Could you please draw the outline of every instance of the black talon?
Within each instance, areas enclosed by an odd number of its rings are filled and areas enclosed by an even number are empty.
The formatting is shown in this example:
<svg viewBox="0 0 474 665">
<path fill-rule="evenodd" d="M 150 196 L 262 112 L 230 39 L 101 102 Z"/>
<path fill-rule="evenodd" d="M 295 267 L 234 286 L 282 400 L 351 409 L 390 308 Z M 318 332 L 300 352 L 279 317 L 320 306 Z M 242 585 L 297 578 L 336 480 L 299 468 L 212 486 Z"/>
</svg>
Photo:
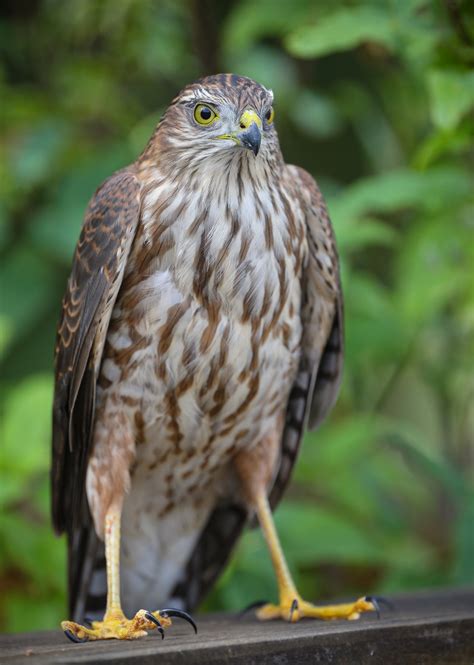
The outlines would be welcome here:
<svg viewBox="0 0 474 665">
<path fill-rule="evenodd" d="M 89 617 L 85 616 L 84 618 L 84 622 L 88 627 L 92 627 L 92 619 Z"/>
<path fill-rule="evenodd" d="M 161 624 L 157 618 L 150 612 L 146 611 L 144 615 L 145 618 L 156 625 L 157 627 L 158 633 L 159 631 L 163 640 L 164 638 L 164 631 Z"/>
<path fill-rule="evenodd" d="M 383 597 L 376 596 L 375 598 L 379 605 L 383 605 L 387 607 L 390 611 L 395 611 L 395 606 L 392 602 L 387 599 Z"/>
<path fill-rule="evenodd" d="M 366 602 L 370 602 L 374 607 L 376 612 L 377 619 L 380 619 L 381 617 L 380 607 L 378 601 L 373 597 L 367 597 L 365 598 Z"/>
<path fill-rule="evenodd" d="M 63 631 L 66 637 L 71 641 L 75 643 L 84 643 L 90 640 L 87 639 L 89 638 L 79 638 L 68 629 L 67 629 Z"/>
<path fill-rule="evenodd" d="M 391 602 L 384 598 L 380 597 L 366 596 L 365 601 L 373 604 L 377 615 L 377 618 L 380 619 L 381 613 L 380 605 L 384 605 L 394 612 L 394 606 Z"/>
<path fill-rule="evenodd" d="M 299 607 L 299 604 L 297 599 L 294 599 L 291 606 L 289 615 L 289 619 L 290 623 L 292 621 L 292 617 L 295 611 L 297 611 Z"/>
<path fill-rule="evenodd" d="M 239 613 L 238 617 L 241 618 L 250 611 L 254 609 L 257 609 L 269 603 L 265 600 L 259 600 L 252 603 L 245 608 Z"/>
<path fill-rule="evenodd" d="M 186 621 L 191 624 L 196 634 L 197 634 L 197 627 L 194 621 L 191 616 L 187 613 L 183 611 L 178 609 L 169 608 L 165 609 L 159 611 L 159 614 L 165 618 L 171 617 L 175 617 L 180 618 Z"/>
</svg>

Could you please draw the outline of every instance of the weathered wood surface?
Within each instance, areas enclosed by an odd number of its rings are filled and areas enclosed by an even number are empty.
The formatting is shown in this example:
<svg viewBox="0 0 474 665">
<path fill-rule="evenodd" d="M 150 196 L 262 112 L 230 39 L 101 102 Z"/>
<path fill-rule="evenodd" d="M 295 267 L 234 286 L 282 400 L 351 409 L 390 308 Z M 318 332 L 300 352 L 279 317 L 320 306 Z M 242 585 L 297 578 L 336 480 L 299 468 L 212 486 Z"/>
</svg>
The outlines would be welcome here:
<svg viewBox="0 0 474 665">
<path fill-rule="evenodd" d="M 474 588 L 459 590 L 449 590 L 398 596 L 390 599 L 396 604 L 394 611 L 384 610 L 380 619 L 368 614 L 356 622 L 339 621 L 325 622 L 306 620 L 290 625 L 282 622 L 260 623 L 250 616 L 243 619 L 229 615 L 198 617 L 199 634 L 195 636 L 188 625 L 177 620 L 162 642 L 156 634 L 135 642 L 108 641 L 83 644 L 70 644 L 60 631 L 6 635 L 0 635 L 0 664 L 19 665 L 24 663 L 41 664 L 84 665 L 90 663 L 117 665 L 182 664 L 283 665 L 325 663 L 333 665 L 355 663 L 419 665 L 431 664 L 474 665 Z"/>
</svg>

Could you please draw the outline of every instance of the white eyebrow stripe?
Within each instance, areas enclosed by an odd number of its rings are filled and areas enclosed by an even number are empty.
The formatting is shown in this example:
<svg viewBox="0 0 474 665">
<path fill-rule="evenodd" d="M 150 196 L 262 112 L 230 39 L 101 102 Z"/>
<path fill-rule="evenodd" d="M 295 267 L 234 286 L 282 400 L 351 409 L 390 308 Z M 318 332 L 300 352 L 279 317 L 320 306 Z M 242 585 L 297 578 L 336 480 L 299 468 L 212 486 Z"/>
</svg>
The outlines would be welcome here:
<svg viewBox="0 0 474 665">
<path fill-rule="evenodd" d="M 192 102 L 197 103 L 203 103 L 218 106 L 221 104 L 225 105 L 229 103 L 229 99 L 225 95 L 221 94 L 216 90 L 212 90 L 212 96 L 210 96 L 209 92 L 205 87 L 197 86 L 190 90 L 187 94 L 183 95 L 179 98 L 180 103 L 188 103 Z M 261 86 L 261 89 L 265 92 L 269 99 L 270 104 L 272 104 L 274 99 L 274 94 L 272 90 Z"/>
<path fill-rule="evenodd" d="M 183 103 L 192 102 L 209 104 L 213 106 L 216 106 L 220 104 L 225 103 L 225 98 L 216 96 L 210 97 L 205 94 L 202 94 L 198 92 L 193 93 L 180 97 L 180 102 Z"/>
<path fill-rule="evenodd" d="M 192 101 L 196 98 L 194 94 L 193 93 L 191 94 L 185 95 L 180 97 L 179 100 L 182 102 Z"/>
</svg>

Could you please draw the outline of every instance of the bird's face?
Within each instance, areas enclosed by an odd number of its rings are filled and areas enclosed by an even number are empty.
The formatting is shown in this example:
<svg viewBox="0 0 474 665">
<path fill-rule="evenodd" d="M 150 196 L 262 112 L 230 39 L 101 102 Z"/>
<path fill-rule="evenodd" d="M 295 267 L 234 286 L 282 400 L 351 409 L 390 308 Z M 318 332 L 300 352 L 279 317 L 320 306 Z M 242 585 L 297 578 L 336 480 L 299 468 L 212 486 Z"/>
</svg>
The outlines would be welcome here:
<svg viewBox="0 0 474 665">
<path fill-rule="evenodd" d="M 173 102 L 164 116 L 159 132 L 170 148 L 175 148 L 179 152 L 188 152 L 190 158 L 198 155 L 202 160 L 205 156 L 232 155 L 237 151 L 247 153 L 254 159 L 268 158 L 279 148 L 274 125 L 273 93 L 251 79 L 229 74 L 223 74 L 202 79 L 186 87 Z"/>
<path fill-rule="evenodd" d="M 271 125 L 273 118 L 273 110 L 271 106 L 262 116 L 255 109 L 250 106 L 244 110 L 240 109 L 229 103 L 222 103 L 218 105 L 211 102 L 201 101 L 193 105 L 191 122 L 195 123 L 207 133 L 202 132 L 200 137 L 206 141 L 227 141 L 225 148 L 233 148 L 232 144 L 238 147 L 249 149 L 257 156 L 260 149 L 263 134 L 265 130 L 264 123 Z"/>
</svg>

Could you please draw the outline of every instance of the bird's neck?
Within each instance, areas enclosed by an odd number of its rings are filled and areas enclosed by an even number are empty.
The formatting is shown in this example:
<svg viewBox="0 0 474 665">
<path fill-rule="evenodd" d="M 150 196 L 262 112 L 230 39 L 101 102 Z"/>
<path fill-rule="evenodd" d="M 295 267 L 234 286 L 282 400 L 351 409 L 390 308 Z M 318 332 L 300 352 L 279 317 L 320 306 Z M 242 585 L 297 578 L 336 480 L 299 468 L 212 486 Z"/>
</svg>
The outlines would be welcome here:
<svg viewBox="0 0 474 665">
<path fill-rule="evenodd" d="M 270 155 L 260 153 L 257 157 L 250 151 L 236 147 L 235 149 L 194 152 L 176 150 L 167 152 L 161 155 L 154 155 L 150 160 L 149 155 L 144 156 L 138 161 L 139 170 L 143 173 L 145 181 L 156 176 L 161 182 L 176 183 L 191 191 L 207 193 L 211 196 L 225 196 L 228 192 L 232 197 L 232 191 L 237 188 L 242 193 L 244 189 L 251 188 L 257 190 L 268 188 L 271 183 L 279 179 L 284 164 L 282 156 L 279 150 L 275 151 Z"/>
<path fill-rule="evenodd" d="M 195 158 L 184 164 L 176 160 L 174 164 L 168 161 L 165 169 L 155 162 L 141 164 L 141 178 L 144 184 L 142 215 L 145 235 L 153 245 L 155 235 L 164 233 L 163 229 L 173 229 L 174 236 L 186 239 L 192 237 L 198 230 L 207 229 L 209 236 L 218 240 L 220 235 L 237 231 L 245 228 L 249 237 L 261 232 L 262 240 L 265 226 L 275 217 L 284 218 L 284 205 L 278 185 L 282 167 L 277 161 L 266 160 L 260 153 L 257 157 L 246 151 L 237 149 L 212 160 Z"/>
</svg>

